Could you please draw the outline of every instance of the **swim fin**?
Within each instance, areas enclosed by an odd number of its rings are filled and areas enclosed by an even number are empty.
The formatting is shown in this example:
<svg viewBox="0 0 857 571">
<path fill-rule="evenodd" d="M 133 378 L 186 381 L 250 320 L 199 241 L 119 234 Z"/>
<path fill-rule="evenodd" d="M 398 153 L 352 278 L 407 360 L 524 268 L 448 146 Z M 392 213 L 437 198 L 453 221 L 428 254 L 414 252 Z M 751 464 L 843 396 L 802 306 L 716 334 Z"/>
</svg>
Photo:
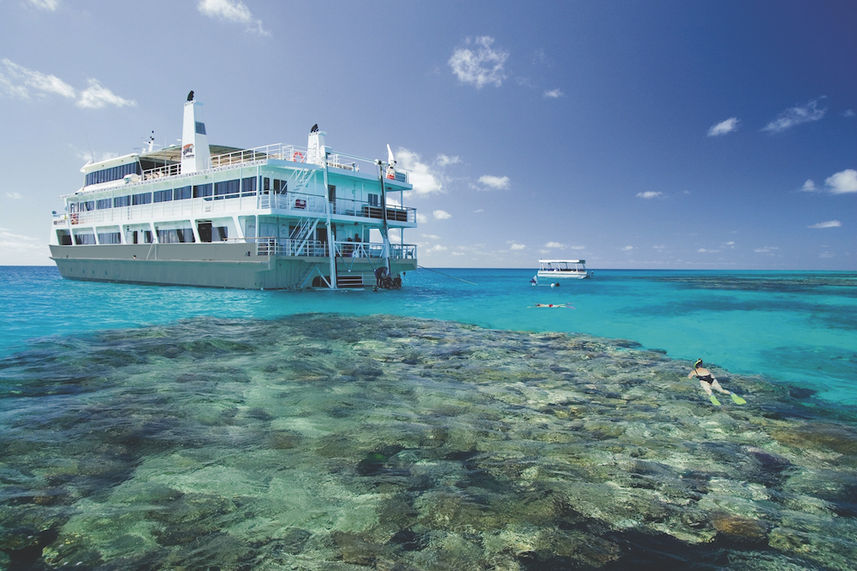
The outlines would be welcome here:
<svg viewBox="0 0 857 571">
<path fill-rule="evenodd" d="M 730 393 L 731 398 L 734 403 L 737 404 L 741 405 L 746 404 L 746 400 L 739 396 L 734 393 Z"/>
<path fill-rule="evenodd" d="M 710 395 L 710 399 L 713 405 L 717 406 L 721 406 L 721 404 L 714 394 Z"/>
</svg>

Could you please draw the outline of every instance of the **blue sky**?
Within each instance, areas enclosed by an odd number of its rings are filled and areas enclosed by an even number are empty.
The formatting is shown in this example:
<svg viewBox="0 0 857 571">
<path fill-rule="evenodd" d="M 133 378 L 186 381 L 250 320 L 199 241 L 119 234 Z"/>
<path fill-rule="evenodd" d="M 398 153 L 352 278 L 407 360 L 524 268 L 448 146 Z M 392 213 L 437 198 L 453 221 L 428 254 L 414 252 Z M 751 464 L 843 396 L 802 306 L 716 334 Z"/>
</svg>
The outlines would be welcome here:
<svg viewBox="0 0 857 571">
<path fill-rule="evenodd" d="M 857 269 L 857 10 L 853 1 L 446 2 L 294 2 L 239 0 L 107 2 L 80 0 L 0 0 L 0 114 L 3 178 L 0 188 L 0 264 L 49 264 L 47 242 L 51 210 L 83 183 L 79 169 L 86 160 L 137 151 L 153 129 L 158 144 L 172 144 L 180 137 L 182 105 L 188 90 L 197 91 L 211 143 L 250 147 L 279 142 L 304 145 L 310 125 L 318 122 L 332 148 L 371 158 L 385 158 L 388 142 L 416 185 L 405 204 L 418 208 L 420 227 L 405 234 L 405 242 L 419 244 L 420 264 L 430 267 L 534 267 L 540 257 L 584 257 L 593 268 Z"/>
</svg>

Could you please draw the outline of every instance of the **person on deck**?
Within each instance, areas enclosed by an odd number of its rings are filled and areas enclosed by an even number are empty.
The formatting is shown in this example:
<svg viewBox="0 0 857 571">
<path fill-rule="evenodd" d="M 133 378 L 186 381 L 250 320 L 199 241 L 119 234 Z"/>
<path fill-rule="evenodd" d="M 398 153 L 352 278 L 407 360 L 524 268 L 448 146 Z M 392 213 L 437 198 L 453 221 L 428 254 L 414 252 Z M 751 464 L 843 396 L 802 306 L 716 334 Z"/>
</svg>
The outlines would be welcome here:
<svg viewBox="0 0 857 571">
<path fill-rule="evenodd" d="M 723 388 L 718 381 L 708 369 L 704 367 L 702 359 L 697 359 L 691 371 L 688 375 L 688 378 L 698 377 L 700 385 L 709 397 L 712 403 L 717 406 L 721 404 L 711 390 L 713 389 L 723 394 L 729 395 L 736 404 L 744 404 L 746 401 L 739 396 Z"/>
</svg>

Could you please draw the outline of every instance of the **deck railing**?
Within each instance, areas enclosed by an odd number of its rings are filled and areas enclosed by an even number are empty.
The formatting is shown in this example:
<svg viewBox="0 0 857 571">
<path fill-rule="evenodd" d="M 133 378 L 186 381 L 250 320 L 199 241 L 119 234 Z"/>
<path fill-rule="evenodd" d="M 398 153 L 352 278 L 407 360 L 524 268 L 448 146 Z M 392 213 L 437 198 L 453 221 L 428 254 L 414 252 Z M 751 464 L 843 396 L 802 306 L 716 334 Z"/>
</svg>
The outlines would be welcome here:
<svg viewBox="0 0 857 571">
<path fill-rule="evenodd" d="M 300 163 L 307 162 L 308 151 L 306 147 L 276 143 L 248 149 L 243 149 L 211 157 L 211 168 L 214 169 L 265 160 L 282 160 Z M 358 172 L 363 168 L 374 176 L 376 163 L 372 160 L 342 153 L 330 153 L 327 157 L 328 168 Z M 176 163 L 147 170 L 143 172 L 141 180 L 151 180 L 181 174 L 180 164 Z M 389 179 L 408 184 L 409 178 L 407 172 L 395 171 Z"/>
<path fill-rule="evenodd" d="M 235 194 L 161 202 L 72 213 L 58 213 L 53 216 L 53 226 L 112 225 L 155 221 L 195 219 L 221 215 L 227 216 L 256 213 L 260 210 L 269 210 L 301 217 L 311 215 L 322 217 L 326 214 L 326 199 L 321 196 L 291 192 L 280 194 Z M 331 205 L 331 213 L 334 218 L 345 216 L 378 220 L 382 219 L 383 209 L 364 201 L 337 198 Z M 416 208 L 387 206 L 387 221 L 393 225 L 397 222 L 416 223 Z"/>
<path fill-rule="evenodd" d="M 313 240 L 280 239 L 272 237 L 246 239 L 247 243 L 257 243 L 257 255 L 264 256 L 290 256 L 325 257 L 329 255 L 327 242 Z M 384 243 L 377 243 L 342 241 L 338 241 L 333 244 L 336 257 L 357 259 L 362 258 L 380 259 L 385 257 Z M 416 244 L 390 244 L 390 259 L 416 259 Z"/>
</svg>

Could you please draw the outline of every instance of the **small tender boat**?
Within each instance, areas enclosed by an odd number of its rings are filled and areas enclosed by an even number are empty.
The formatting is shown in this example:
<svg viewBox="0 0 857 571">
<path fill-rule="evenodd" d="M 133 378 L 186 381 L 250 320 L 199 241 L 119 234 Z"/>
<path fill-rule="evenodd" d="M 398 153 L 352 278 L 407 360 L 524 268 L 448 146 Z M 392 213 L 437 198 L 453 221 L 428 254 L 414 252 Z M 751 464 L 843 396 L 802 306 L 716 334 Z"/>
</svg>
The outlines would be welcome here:
<svg viewBox="0 0 857 571">
<path fill-rule="evenodd" d="M 531 281 L 532 285 L 537 285 L 541 280 L 552 285 L 558 283 L 553 280 L 562 279 L 581 279 L 590 278 L 593 274 L 585 268 L 585 260 L 581 259 L 563 260 L 543 259 L 539 261 L 539 269 Z"/>
</svg>

